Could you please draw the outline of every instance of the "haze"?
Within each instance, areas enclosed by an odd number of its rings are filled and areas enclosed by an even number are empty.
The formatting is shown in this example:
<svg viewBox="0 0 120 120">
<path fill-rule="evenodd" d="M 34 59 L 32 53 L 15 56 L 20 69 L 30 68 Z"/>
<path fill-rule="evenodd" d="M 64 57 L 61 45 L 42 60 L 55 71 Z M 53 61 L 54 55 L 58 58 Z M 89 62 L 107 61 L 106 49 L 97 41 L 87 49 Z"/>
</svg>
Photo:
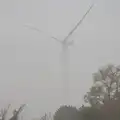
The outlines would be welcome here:
<svg viewBox="0 0 120 120">
<path fill-rule="evenodd" d="M 51 34 L 60 39 L 63 39 L 81 18 L 89 7 L 94 1 L 88 0 L 1 0 L 0 3 L 0 93 L 1 97 L 0 101 L 0 105 L 3 106 L 10 103 L 14 106 L 18 106 L 22 103 L 27 103 L 26 111 L 24 115 L 27 119 L 29 117 L 40 116 L 47 112 L 54 112 L 62 103 L 62 92 L 61 69 L 60 59 L 61 51 L 61 47 L 59 43 L 42 33 L 41 34 L 37 32 L 30 29 L 25 28 L 24 25 L 28 24 L 36 27 Z M 119 4 L 120 4 L 119 0 L 95 0 L 95 5 L 84 21 L 75 32 L 70 39 L 73 39 L 75 43 L 74 46 L 69 48 L 69 104 L 79 107 L 83 102 L 83 97 L 86 92 L 89 88 L 92 83 L 92 74 L 102 65 L 110 63 L 120 64 L 120 59 L 119 55 L 120 47 L 119 37 L 120 25 L 120 16 L 117 11 L 120 11 Z"/>
</svg>

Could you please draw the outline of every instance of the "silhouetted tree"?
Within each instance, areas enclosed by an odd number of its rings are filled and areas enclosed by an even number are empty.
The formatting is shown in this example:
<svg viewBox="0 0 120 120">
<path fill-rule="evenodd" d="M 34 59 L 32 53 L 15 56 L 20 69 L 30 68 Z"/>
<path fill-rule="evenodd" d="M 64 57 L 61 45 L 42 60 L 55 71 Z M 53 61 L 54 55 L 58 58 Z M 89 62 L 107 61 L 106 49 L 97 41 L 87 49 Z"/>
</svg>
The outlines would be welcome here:
<svg viewBox="0 0 120 120">
<path fill-rule="evenodd" d="M 103 112 L 104 120 L 120 120 L 120 100 L 113 100 L 109 101 L 102 106 L 101 109 L 102 114 Z"/>
<path fill-rule="evenodd" d="M 79 113 L 79 120 L 103 120 L 103 115 L 100 109 L 93 107 L 82 107 L 84 108 L 80 108 Z"/>
<path fill-rule="evenodd" d="M 10 106 L 10 103 L 7 108 L 4 108 L 0 110 L 0 114 L 1 120 L 5 120 L 6 118 L 7 113 Z"/>
<path fill-rule="evenodd" d="M 76 107 L 68 106 L 62 106 L 55 112 L 54 119 L 55 120 L 78 120 L 78 109 L 77 111 Z"/>
<path fill-rule="evenodd" d="M 94 83 L 92 87 L 91 86 L 89 93 L 88 91 L 84 98 L 86 103 L 87 102 L 89 103 L 93 106 L 95 106 L 99 107 L 105 103 L 106 102 L 110 100 L 116 100 L 120 98 L 120 67 L 112 65 L 108 65 L 98 70 L 98 72 L 94 73 L 93 76 Z"/>
<path fill-rule="evenodd" d="M 12 120 L 18 120 L 19 115 L 23 109 L 25 105 L 24 103 L 23 106 L 22 104 L 18 110 L 15 109 L 13 112 L 13 116 L 9 119 Z"/>
<path fill-rule="evenodd" d="M 47 114 L 46 112 L 45 115 L 40 118 L 40 120 L 52 120 L 52 116 L 51 113 Z"/>
</svg>

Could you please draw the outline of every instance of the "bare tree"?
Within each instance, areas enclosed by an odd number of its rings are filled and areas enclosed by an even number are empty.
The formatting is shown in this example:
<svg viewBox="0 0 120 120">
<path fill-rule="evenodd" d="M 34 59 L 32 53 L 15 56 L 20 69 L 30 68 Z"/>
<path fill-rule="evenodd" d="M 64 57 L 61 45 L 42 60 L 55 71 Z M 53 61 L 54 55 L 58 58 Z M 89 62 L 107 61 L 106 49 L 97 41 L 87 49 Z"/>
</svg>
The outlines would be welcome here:
<svg viewBox="0 0 120 120">
<path fill-rule="evenodd" d="M 13 116 L 9 119 L 12 120 L 18 120 L 19 115 L 22 111 L 25 106 L 25 104 L 23 104 L 23 106 L 22 104 L 18 110 L 15 109 L 13 112 Z"/>
<path fill-rule="evenodd" d="M 2 108 L 0 111 L 1 120 L 5 120 L 6 118 L 6 116 L 8 112 L 10 105 L 10 103 L 7 108 Z"/>
<path fill-rule="evenodd" d="M 45 115 L 40 118 L 40 120 L 52 120 L 52 116 L 51 113 L 47 114 L 46 112 Z"/>
</svg>

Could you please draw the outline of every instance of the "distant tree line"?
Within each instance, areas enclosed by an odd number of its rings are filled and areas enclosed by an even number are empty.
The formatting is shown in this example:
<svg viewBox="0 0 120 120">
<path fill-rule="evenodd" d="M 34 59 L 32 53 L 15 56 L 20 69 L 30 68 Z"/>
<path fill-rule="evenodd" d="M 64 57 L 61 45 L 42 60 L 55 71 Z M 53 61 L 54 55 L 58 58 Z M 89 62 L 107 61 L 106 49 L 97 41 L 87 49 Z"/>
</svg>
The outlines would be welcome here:
<svg viewBox="0 0 120 120">
<path fill-rule="evenodd" d="M 67 106 L 63 106 L 59 108 L 56 112 L 54 116 L 54 120 L 120 120 L 120 66 L 110 65 L 112 64 L 108 65 L 107 65 L 101 68 L 95 73 L 93 75 L 93 84 L 87 93 L 85 94 L 84 99 L 85 102 L 90 104 L 90 106 L 84 106 L 84 105 L 78 109 L 74 108 L 76 107 Z"/>
<path fill-rule="evenodd" d="M 62 106 L 54 113 L 53 120 L 120 120 L 120 66 L 110 65 L 112 64 L 108 65 L 107 65 L 101 68 L 95 73 L 93 75 L 93 84 L 90 88 L 88 92 L 86 93 L 84 97 L 84 100 L 87 104 L 88 102 L 90 106 L 88 106 L 82 105 L 78 110 L 76 107 L 64 105 Z M 13 110 L 13 116 L 8 120 L 19 120 L 19 116 L 25 105 L 26 104 L 19 106 L 19 109 L 17 109 Z M 8 112 L 10 105 L 7 108 L 1 109 L 0 114 L 0 119 L 2 120 L 6 120 L 6 116 Z M 47 114 L 38 119 L 41 120 L 52 120 L 52 116 Z"/>
</svg>

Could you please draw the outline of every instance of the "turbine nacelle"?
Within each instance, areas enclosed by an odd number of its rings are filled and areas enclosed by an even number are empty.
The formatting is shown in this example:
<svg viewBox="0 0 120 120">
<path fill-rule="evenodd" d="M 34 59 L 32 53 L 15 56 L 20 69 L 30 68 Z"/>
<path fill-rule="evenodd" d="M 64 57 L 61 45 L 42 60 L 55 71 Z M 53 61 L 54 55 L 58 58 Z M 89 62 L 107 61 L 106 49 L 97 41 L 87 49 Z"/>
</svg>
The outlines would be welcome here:
<svg viewBox="0 0 120 120">
<path fill-rule="evenodd" d="M 73 46 L 74 44 L 74 40 L 70 41 L 66 44 L 68 44 L 68 46 Z"/>
<path fill-rule="evenodd" d="M 61 43 L 62 46 L 67 47 L 75 45 L 74 44 L 74 40 L 70 41 L 60 41 L 60 40 L 57 42 Z"/>
</svg>

